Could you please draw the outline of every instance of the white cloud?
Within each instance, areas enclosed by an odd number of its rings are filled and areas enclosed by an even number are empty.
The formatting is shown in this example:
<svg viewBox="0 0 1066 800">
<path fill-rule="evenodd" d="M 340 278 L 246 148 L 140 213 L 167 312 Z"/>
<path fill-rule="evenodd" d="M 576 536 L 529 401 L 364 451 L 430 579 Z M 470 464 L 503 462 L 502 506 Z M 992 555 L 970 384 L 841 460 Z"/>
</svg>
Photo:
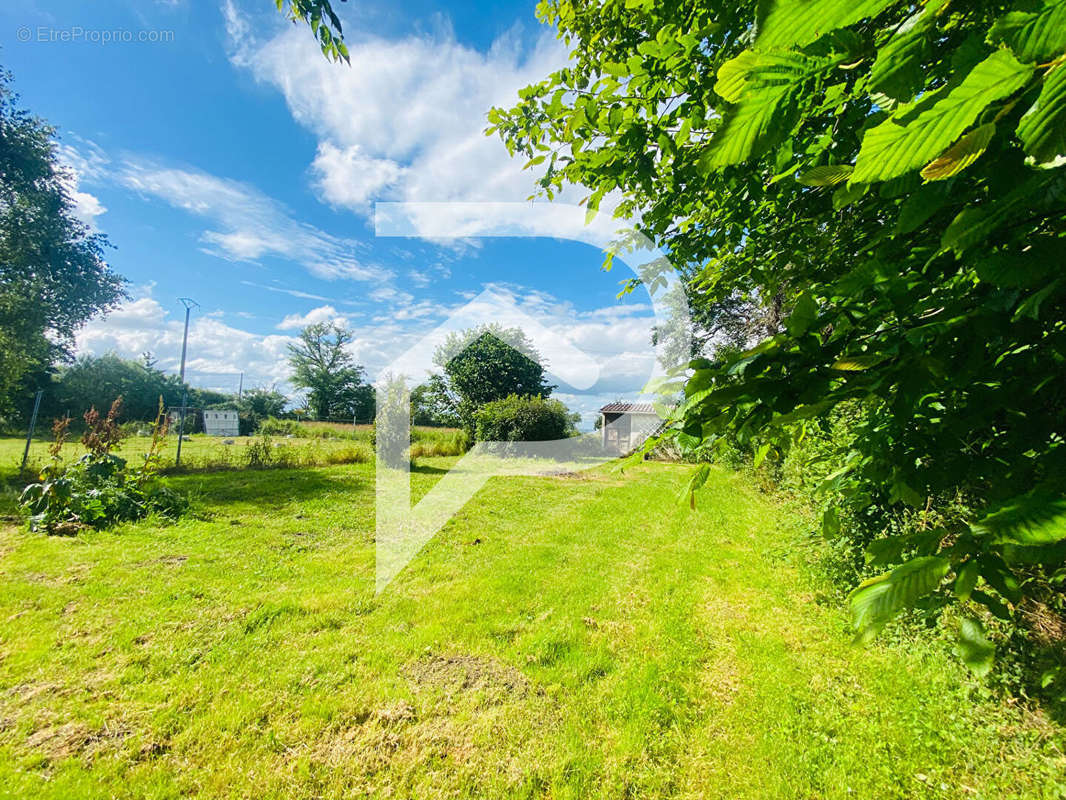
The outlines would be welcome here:
<svg viewBox="0 0 1066 800">
<path fill-rule="evenodd" d="M 108 210 L 95 195 L 81 190 L 82 179 L 95 179 L 101 176 L 104 162 L 102 151 L 94 146 L 86 150 L 84 154 L 72 146 L 61 144 L 57 148 L 60 163 L 66 168 L 67 178 L 65 182 L 68 195 L 72 203 L 74 216 L 96 233 L 96 218 Z"/>
<path fill-rule="evenodd" d="M 190 326 L 186 372 L 191 384 L 201 386 L 236 385 L 236 378 L 243 370 L 247 386 L 267 386 L 286 381 L 290 373 L 287 361 L 287 345 L 296 340 L 284 335 L 259 335 L 227 325 L 214 316 L 194 316 Z M 77 353 L 100 355 L 111 351 L 125 358 L 138 358 L 147 351 L 157 357 L 159 368 L 175 373 L 179 370 L 184 318 L 182 314 L 169 312 L 152 296 L 143 296 L 127 303 L 106 316 L 91 322 L 77 336 Z"/>
<path fill-rule="evenodd" d="M 208 219 L 216 228 L 206 230 L 201 236 L 205 252 L 234 261 L 254 261 L 265 256 L 279 257 L 301 264 L 315 276 L 326 279 L 343 278 L 370 281 L 387 281 L 392 274 L 382 267 L 364 263 L 358 256 L 359 242 L 334 236 L 293 218 L 284 206 L 248 184 L 215 176 L 198 170 L 163 166 L 139 158 L 129 158 L 115 171 L 115 179 L 121 184 L 142 194 L 158 198 L 177 208 Z"/>
<path fill-rule="evenodd" d="M 298 330 L 314 324 L 325 322 L 331 322 L 342 325 L 347 322 L 347 318 L 330 305 L 316 307 L 305 314 L 292 314 L 285 316 L 281 323 L 276 326 L 278 330 Z"/>
<path fill-rule="evenodd" d="M 231 46 L 231 61 L 282 92 L 294 118 L 319 136 L 318 152 L 312 165 L 315 186 L 324 202 L 366 213 L 368 201 L 380 199 L 405 200 L 521 200 L 532 194 L 532 177 L 495 137 L 485 137 L 486 113 L 492 106 L 514 104 L 519 88 L 539 80 L 566 62 L 566 47 L 546 31 L 528 53 L 515 35 L 504 35 L 485 53 L 457 42 L 448 25 L 438 25 L 435 33 L 388 40 L 373 36 L 349 36 L 350 68 L 324 60 L 306 31 L 289 25 L 267 41 L 255 41 L 246 18 L 227 0 L 223 8 Z"/>
<path fill-rule="evenodd" d="M 312 171 L 316 177 L 315 185 L 323 199 L 333 205 L 368 211 L 370 200 L 384 189 L 395 184 L 405 172 L 394 160 L 368 157 L 358 144 L 342 149 L 329 142 L 319 144 L 317 154 L 312 164 Z"/>
<path fill-rule="evenodd" d="M 621 397 L 634 400 L 655 365 L 648 339 L 654 320 L 647 304 L 628 303 L 582 312 L 550 295 L 511 285 L 496 284 L 490 288 L 538 323 L 564 337 L 585 357 L 590 357 L 598 364 L 599 380 L 579 393 L 564 385 L 556 394 L 575 410 L 591 413 L 603 403 Z M 194 314 L 190 328 L 187 373 L 192 385 L 235 390 L 238 373 L 245 372 L 245 386 L 276 386 L 291 395 L 287 345 L 296 340 L 292 335 L 252 332 L 227 324 L 216 314 Z M 372 379 L 466 301 L 448 305 L 414 299 L 396 311 L 365 318 L 343 313 L 327 302 L 302 314 L 289 314 L 275 327 L 280 331 L 296 330 L 314 322 L 337 320 L 350 326 L 355 336 L 349 351 Z M 77 338 L 77 352 L 99 355 L 110 351 L 127 358 L 139 358 L 143 352 L 153 352 L 163 370 L 178 372 L 184 319 L 180 308 L 168 309 L 151 296 L 152 286 L 139 287 L 140 295 L 105 317 L 88 323 Z M 546 364 L 551 374 L 565 374 L 581 368 L 581 363 L 560 363 L 562 349 Z M 493 322 L 492 309 L 486 310 L 484 322 Z"/>
</svg>

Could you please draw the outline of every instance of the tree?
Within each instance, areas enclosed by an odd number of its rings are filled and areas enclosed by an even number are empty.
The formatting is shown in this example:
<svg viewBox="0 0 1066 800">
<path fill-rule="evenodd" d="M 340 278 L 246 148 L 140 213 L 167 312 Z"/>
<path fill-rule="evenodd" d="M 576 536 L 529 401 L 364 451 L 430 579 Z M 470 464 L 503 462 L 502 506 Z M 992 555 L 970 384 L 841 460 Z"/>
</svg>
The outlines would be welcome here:
<svg viewBox="0 0 1066 800">
<path fill-rule="evenodd" d="M 754 301 L 769 320 L 754 346 L 681 364 L 686 396 L 671 435 L 692 448 L 730 437 L 760 452 L 783 451 L 839 408 L 856 404 L 862 414 L 836 456 L 840 468 L 826 484 L 825 532 L 836 536 L 843 511 L 881 522 L 881 543 L 870 544 L 876 564 L 902 564 L 854 594 L 856 628 L 869 636 L 897 611 L 932 592 L 978 602 L 992 613 L 1009 615 L 1028 593 L 1062 600 L 1054 586 L 1066 576 L 1066 446 L 1066 388 L 1059 379 L 1066 357 L 1066 169 L 1066 2 L 1033 0 L 1010 10 L 1001 2 L 786 0 L 731 3 L 610 0 L 598 5 L 552 0 L 537 10 L 573 47 L 573 62 L 521 93 L 517 106 L 490 112 L 491 130 L 542 171 L 537 183 L 548 197 L 570 184 L 588 187 L 591 212 L 608 193 L 620 198 L 616 216 L 639 216 L 639 230 L 666 249 L 687 278 L 690 302 L 712 323 L 732 297 Z M 901 541 L 885 539 L 888 516 L 948 507 L 950 498 L 963 498 L 938 526 Z"/>
<path fill-rule="evenodd" d="M 372 414 L 372 390 L 365 382 L 363 368 L 355 363 L 347 348 L 354 338 L 350 330 L 336 323 L 324 322 L 308 326 L 300 332 L 299 342 L 288 346 L 290 363 L 293 370 L 292 382 L 298 388 L 306 390 L 308 405 L 318 419 L 326 419 L 332 416 L 360 416 L 368 419 Z"/>
<path fill-rule="evenodd" d="M 70 175 L 57 161 L 55 129 L 18 106 L 18 97 L 10 89 L 11 74 L 0 71 L 0 410 L 8 411 L 29 375 L 41 376 L 56 361 L 70 358 L 76 331 L 91 318 L 116 306 L 124 297 L 123 280 L 109 268 L 102 255 L 107 240 L 76 219 L 68 190 Z"/>
<path fill-rule="evenodd" d="M 60 369 L 43 402 L 49 413 L 79 417 L 91 407 L 108 408 L 116 398 L 123 397 L 123 416 L 129 420 L 151 421 L 155 418 L 161 396 L 166 406 L 171 407 L 181 404 L 182 386 L 177 376 L 167 375 L 144 361 L 124 360 L 113 353 L 100 356 L 82 356 L 70 365 Z"/>
<path fill-rule="evenodd" d="M 285 395 L 272 389 L 268 390 L 264 388 L 253 388 L 243 393 L 241 398 L 236 405 L 239 411 L 259 419 L 264 419 L 268 417 L 280 417 L 284 414 L 288 399 Z"/>
<path fill-rule="evenodd" d="M 486 325 L 451 334 L 434 354 L 434 362 L 444 370 L 436 386 L 440 404 L 453 408 L 465 428 L 473 433 L 475 411 L 487 403 L 513 395 L 547 397 L 555 387 L 546 383 L 539 355 L 521 330 L 503 328 L 497 325 Z"/>
<path fill-rule="evenodd" d="M 411 390 L 410 399 L 413 424 L 427 426 L 459 427 L 461 423 L 458 413 L 448 391 L 443 376 L 434 373 L 423 383 Z"/>
</svg>

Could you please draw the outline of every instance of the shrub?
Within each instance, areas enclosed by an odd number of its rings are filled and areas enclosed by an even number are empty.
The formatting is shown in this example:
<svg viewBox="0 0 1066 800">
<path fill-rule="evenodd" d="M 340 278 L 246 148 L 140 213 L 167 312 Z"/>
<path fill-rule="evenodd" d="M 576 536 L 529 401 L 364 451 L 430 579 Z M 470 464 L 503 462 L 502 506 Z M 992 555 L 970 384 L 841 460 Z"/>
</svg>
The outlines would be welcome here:
<svg viewBox="0 0 1066 800">
<path fill-rule="evenodd" d="M 141 466 L 129 468 L 126 460 L 112 454 L 125 434 L 117 422 L 121 406 L 121 397 L 112 406 L 107 416 L 102 418 L 94 408 L 85 414 L 86 432 L 81 441 L 89 451 L 74 464 L 64 465 L 60 457 L 67 431 L 68 420 L 57 420 L 53 427 L 54 441 L 50 449 L 51 461 L 40 473 L 38 482 L 27 486 L 20 497 L 19 506 L 28 516 L 31 529 L 54 534 L 74 533 L 83 527 L 105 528 L 121 522 L 137 520 L 154 513 L 173 518 L 180 516 L 188 507 L 185 498 L 166 487 L 158 475 L 160 467 L 159 453 L 166 434 L 167 425 L 161 405 L 154 429 L 152 442 Z"/>
<path fill-rule="evenodd" d="M 259 433 L 267 436 L 272 435 L 297 436 L 301 435 L 301 426 L 296 420 L 284 420 L 273 417 L 269 417 L 260 424 L 258 430 Z"/>
<path fill-rule="evenodd" d="M 511 395 L 506 398 L 486 403 L 474 415 L 476 440 L 483 441 L 515 442 L 522 441 L 546 441 L 566 438 L 574 434 L 572 419 L 567 409 L 560 401 L 534 396 Z"/>
</svg>

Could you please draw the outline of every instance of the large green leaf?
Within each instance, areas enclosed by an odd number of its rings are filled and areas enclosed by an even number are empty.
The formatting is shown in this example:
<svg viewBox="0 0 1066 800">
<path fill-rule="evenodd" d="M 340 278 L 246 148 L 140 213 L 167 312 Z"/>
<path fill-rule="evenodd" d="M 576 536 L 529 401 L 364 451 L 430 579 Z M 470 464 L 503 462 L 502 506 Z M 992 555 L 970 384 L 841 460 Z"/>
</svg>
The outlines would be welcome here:
<svg viewBox="0 0 1066 800">
<path fill-rule="evenodd" d="M 803 185 L 814 187 L 834 186 L 846 180 L 851 174 L 854 168 L 850 165 L 824 165 L 814 167 L 800 174 L 797 179 Z"/>
<path fill-rule="evenodd" d="M 1066 0 L 1051 0 L 1040 12 L 1013 12 L 1005 15 L 996 22 L 990 33 L 990 38 L 994 41 L 1006 43 L 1021 60 L 1029 62 L 1052 60 L 1066 51 Z"/>
<path fill-rule="evenodd" d="M 1066 65 L 1060 65 L 1049 72 L 1045 78 L 1042 89 L 1035 103 L 1020 120 L 1017 131 L 1026 151 L 1039 163 L 1053 162 L 1059 156 L 1066 156 Z"/>
<path fill-rule="evenodd" d="M 953 143 L 989 104 L 1012 94 L 1027 82 L 1032 73 L 1032 67 L 1019 63 L 1008 50 L 998 50 L 980 63 L 955 87 L 942 89 L 911 105 L 902 108 L 885 121 L 865 133 L 851 182 L 856 183 L 888 180 L 925 165 Z"/>
<path fill-rule="evenodd" d="M 788 133 L 790 126 L 788 121 L 796 111 L 794 98 L 810 78 L 833 63 L 832 59 L 814 57 L 795 52 L 763 53 L 746 51 L 720 67 L 715 90 L 726 99 L 737 103 L 736 108 L 726 114 L 723 125 L 714 135 L 710 147 L 701 160 L 702 168 L 710 170 L 744 161 L 758 154 Z"/>
<path fill-rule="evenodd" d="M 873 91 L 882 93 L 896 100 L 910 101 L 925 84 L 926 76 L 921 66 L 930 45 L 930 35 L 938 8 L 943 4 L 943 0 L 931 0 L 905 21 L 893 34 L 887 43 L 879 49 L 870 73 L 870 86 Z"/>
<path fill-rule="evenodd" d="M 748 79 L 748 74 L 757 64 L 759 60 L 758 56 L 753 50 L 745 50 L 719 67 L 714 91 L 729 103 L 738 103 L 742 96 L 744 87 Z"/>
<path fill-rule="evenodd" d="M 758 20 L 758 30 L 756 42 L 757 49 L 785 48 L 809 44 L 828 32 L 857 22 L 867 17 L 877 15 L 900 0 L 767 0 L 760 10 L 765 9 Z"/>
<path fill-rule="evenodd" d="M 866 581 L 851 593 L 850 602 L 853 622 L 860 640 L 867 641 L 877 634 L 886 623 L 902 610 L 938 587 L 950 568 L 948 559 L 938 556 L 925 556 L 911 559 L 891 572 Z"/>
<path fill-rule="evenodd" d="M 958 652 L 965 665 L 979 677 L 984 677 L 990 670 L 993 664 L 995 647 L 986 637 L 984 627 L 980 622 L 971 618 L 962 618 L 960 625 Z"/>
<path fill-rule="evenodd" d="M 999 507 L 979 521 L 972 524 L 971 529 L 980 536 L 991 536 L 995 542 L 1009 542 L 1021 544 L 1046 544 L 1066 539 L 1066 498 L 1037 490 L 1015 498 Z"/>
</svg>

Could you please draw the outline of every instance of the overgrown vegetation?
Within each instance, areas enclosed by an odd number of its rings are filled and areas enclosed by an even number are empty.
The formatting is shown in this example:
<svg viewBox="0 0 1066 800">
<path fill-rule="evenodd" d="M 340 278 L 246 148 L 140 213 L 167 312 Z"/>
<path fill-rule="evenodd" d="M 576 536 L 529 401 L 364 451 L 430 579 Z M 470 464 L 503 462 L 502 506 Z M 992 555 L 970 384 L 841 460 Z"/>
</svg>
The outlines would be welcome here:
<svg viewBox="0 0 1066 800">
<path fill-rule="evenodd" d="M 22 492 L 19 502 L 32 530 L 40 530 L 50 534 L 74 534 L 84 527 L 107 528 L 122 522 L 134 521 L 154 514 L 171 519 L 179 517 L 188 507 L 185 498 L 168 488 L 159 476 L 161 466 L 159 452 L 166 435 L 166 420 L 161 401 L 150 445 L 139 466 L 128 467 L 127 461 L 114 454 L 125 434 L 118 422 L 123 400 L 118 397 L 104 417 L 93 407 L 85 415 L 85 432 L 81 440 L 88 453 L 71 464 L 63 463 L 62 456 L 69 420 L 57 419 L 53 427 L 54 440 L 50 448 L 50 462 L 40 473 L 39 482 L 29 484 Z"/>
<path fill-rule="evenodd" d="M 426 391 L 439 415 L 456 418 L 472 438 L 476 437 L 477 414 L 486 404 L 513 396 L 547 398 L 555 387 L 546 382 L 543 359 L 522 330 L 494 325 L 485 325 L 450 334 L 434 353 L 434 362 L 441 370 L 426 385 Z"/>
<path fill-rule="evenodd" d="M 575 418 L 560 401 L 541 397 L 520 396 L 513 394 L 505 398 L 484 404 L 476 411 L 474 418 L 477 441 L 486 442 L 544 441 L 562 439 L 576 434 Z"/>
<path fill-rule="evenodd" d="M 821 441 L 812 472 L 821 471 L 822 528 L 828 539 L 863 548 L 880 574 L 859 586 L 851 601 L 857 633 L 865 641 L 906 607 L 961 609 L 958 647 L 963 659 L 979 673 L 990 669 L 992 646 L 982 628 L 995 618 L 1023 629 L 1035 604 L 1062 621 L 1066 557 L 1066 389 L 1059 377 L 1066 362 L 1066 281 L 1058 267 L 1066 257 L 1066 9 L 1063 0 L 1000 2 L 796 0 L 718 4 L 610 0 L 601 4 L 548 0 L 538 11 L 574 47 L 572 63 L 524 91 L 514 109 L 494 109 L 489 120 L 511 150 L 542 170 L 539 185 L 549 197 L 568 184 L 588 186 L 590 214 L 608 193 L 622 193 L 616 216 L 639 214 L 640 230 L 665 248 L 686 277 L 688 298 L 709 345 L 705 356 L 681 365 L 685 397 L 670 435 L 688 452 L 737 446 L 756 463 L 797 461 L 814 437 Z M 1053 691 L 1066 691 L 1065 674 L 1048 671 L 1040 680 Z M 717 350 L 715 344 L 731 339 L 742 346 Z"/>
</svg>

